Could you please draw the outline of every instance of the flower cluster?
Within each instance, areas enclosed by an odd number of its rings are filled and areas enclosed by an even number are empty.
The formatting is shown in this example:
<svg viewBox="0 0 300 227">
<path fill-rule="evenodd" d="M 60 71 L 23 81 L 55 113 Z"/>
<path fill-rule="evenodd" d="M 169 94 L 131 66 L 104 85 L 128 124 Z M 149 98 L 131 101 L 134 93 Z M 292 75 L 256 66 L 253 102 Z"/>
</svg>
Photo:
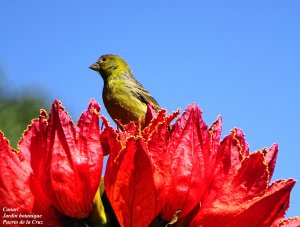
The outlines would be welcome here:
<svg viewBox="0 0 300 227">
<path fill-rule="evenodd" d="M 112 128 L 104 117 L 99 114 L 100 108 L 96 101 L 91 100 L 89 107 L 81 116 L 76 126 L 58 100 L 53 103 L 49 118 L 45 111 L 41 111 L 39 118 L 34 120 L 22 137 L 17 151 L 12 149 L 2 133 L 0 133 L 0 203 L 3 208 L 18 208 L 17 212 L 21 214 L 41 214 L 44 225 L 66 226 L 70 219 L 84 219 L 90 216 L 94 208 L 95 198 L 100 182 L 104 153 L 109 155 L 104 177 L 105 191 L 112 209 L 105 205 L 106 215 L 110 216 L 115 215 L 120 226 L 239 226 L 300 226 L 300 217 L 284 219 L 284 215 L 289 205 L 290 193 L 295 183 L 293 179 L 270 182 L 274 170 L 278 149 L 276 144 L 251 154 L 243 133 L 240 129 L 233 129 L 228 136 L 221 140 L 221 129 L 222 125 L 220 117 L 209 127 L 203 122 L 201 110 L 195 105 L 189 105 L 180 118 L 178 111 L 168 116 L 164 109 L 156 113 L 150 105 L 145 118 L 146 127 L 142 130 L 133 123 L 123 126 L 122 130 Z M 99 130 L 99 118 L 103 120 L 104 130 Z M 1 218 L 4 218 L 2 209 Z"/>
<path fill-rule="evenodd" d="M 57 226 L 62 226 L 64 222 L 62 215 L 68 216 L 74 218 L 83 218 L 88 216 L 92 209 L 92 205 L 96 192 L 98 188 L 101 175 L 103 160 L 103 154 L 100 141 L 99 120 L 98 114 L 100 109 L 98 104 L 92 99 L 87 111 L 82 114 L 78 122 L 78 125 L 74 125 L 70 117 L 63 108 L 60 102 L 56 100 L 52 106 L 49 119 L 48 120 L 46 112 L 42 110 L 38 119 L 34 119 L 24 134 L 18 146 L 18 151 L 12 149 L 1 132 L 0 137 L 0 203 L 2 207 L 18 208 L 17 214 L 42 214 L 43 224 L 47 224 Z M 1 213 L 1 219 L 5 215 Z M 5 211 L 1 208 L 1 212 Z"/>
<path fill-rule="evenodd" d="M 170 129 L 170 123 L 178 113 L 168 116 L 163 109 L 141 133 L 129 126 L 125 132 L 118 132 L 111 138 L 110 153 L 105 176 L 105 185 L 109 199 L 122 226 L 147 226 L 158 216 L 170 224 L 178 226 L 270 226 L 281 223 L 288 223 L 283 220 L 283 216 L 289 205 L 290 192 L 295 183 L 293 179 L 277 181 L 270 185 L 270 180 L 274 170 L 278 148 L 275 144 L 269 149 L 265 149 L 250 154 L 242 130 L 234 129 L 220 142 L 221 130 L 221 121 L 220 117 L 209 127 L 202 121 L 200 109 L 195 105 L 190 105 L 183 114 Z M 295 221 L 299 221 L 299 217 L 288 221 Z M 148 114 L 153 113 L 150 108 Z"/>
</svg>

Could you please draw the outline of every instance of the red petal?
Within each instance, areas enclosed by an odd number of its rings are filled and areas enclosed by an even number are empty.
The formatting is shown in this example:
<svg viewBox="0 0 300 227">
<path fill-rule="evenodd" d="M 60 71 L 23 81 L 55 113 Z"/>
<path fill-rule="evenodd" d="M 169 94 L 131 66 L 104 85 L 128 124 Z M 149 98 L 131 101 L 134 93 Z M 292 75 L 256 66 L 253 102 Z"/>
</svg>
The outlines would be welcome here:
<svg viewBox="0 0 300 227">
<path fill-rule="evenodd" d="M 290 197 L 290 193 L 295 183 L 295 181 L 291 179 L 286 181 L 278 181 L 271 185 L 266 194 L 257 201 L 253 201 L 251 206 L 242 213 L 232 221 L 231 225 L 229 223 L 228 226 L 239 226 L 247 220 L 250 225 L 248 226 L 271 226 L 278 218 L 282 218 L 284 214 L 288 208 Z"/>
<path fill-rule="evenodd" d="M 98 187 L 101 175 L 102 165 L 102 151 L 100 143 L 99 120 L 98 114 L 100 107 L 94 100 L 91 100 L 88 110 L 82 114 L 76 127 L 71 120 L 69 115 L 65 112 L 59 101 L 54 101 L 50 115 L 47 138 L 47 151 L 52 153 L 50 171 L 50 178 L 49 187 L 53 189 L 53 201 L 55 201 L 55 206 L 58 210 L 66 215 L 78 218 L 83 218 L 87 216 L 91 210 L 95 193 Z"/>
<path fill-rule="evenodd" d="M 204 197 L 207 193 L 207 190 L 209 190 L 211 186 L 211 183 L 215 173 L 216 169 L 216 164 L 219 160 L 218 159 L 218 151 L 220 143 L 221 132 L 222 128 L 222 120 L 220 116 L 211 126 L 208 131 L 209 137 L 207 141 L 208 142 L 205 142 L 201 152 L 199 154 L 202 159 L 201 166 L 202 173 L 201 176 L 201 193 L 202 195 L 200 201 L 203 201 Z"/>
<path fill-rule="evenodd" d="M 43 218 L 42 219 L 44 223 L 53 224 L 57 225 L 61 224 L 61 220 L 57 213 L 51 206 L 51 202 L 50 195 L 48 191 L 47 183 L 49 180 L 49 176 L 45 170 L 49 169 L 48 158 L 45 146 L 46 142 L 47 118 L 46 120 L 47 115 L 45 111 L 42 110 L 39 119 L 34 120 L 28 128 L 24 134 L 19 144 L 19 148 L 24 154 L 24 155 L 30 159 L 32 169 L 34 174 L 32 175 L 31 182 L 31 188 L 34 195 L 35 196 L 33 212 L 38 214 L 42 214 Z"/>
<path fill-rule="evenodd" d="M 124 125 L 120 122 L 122 121 L 118 119 L 114 121 L 118 122 L 117 123 L 117 124 L 122 130 L 123 131 L 129 134 L 129 135 L 133 135 L 137 133 L 138 132 L 138 128 L 136 124 L 134 123 L 136 122 L 131 121 L 127 124 Z"/>
<path fill-rule="evenodd" d="M 235 176 L 241 165 L 241 162 L 243 158 L 242 154 L 247 154 L 248 150 L 242 131 L 234 128 L 229 136 L 225 137 L 219 146 L 217 154 L 215 155 L 217 160 L 211 164 L 215 171 L 213 178 L 212 177 L 213 182 L 208 182 L 210 188 L 207 189 L 207 194 L 204 200 L 201 201 L 205 203 L 201 205 L 210 204 L 217 199 L 220 195 L 225 194 L 223 190 L 230 188 Z"/>
<path fill-rule="evenodd" d="M 116 149 L 120 149 L 115 147 L 117 146 L 121 146 L 120 142 L 118 139 L 118 135 L 114 129 L 110 126 L 107 119 L 102 116 L 101 116 L 103 123 L 105 127 L 100 136 L 101 138 L 101 144 L 103 151 L 104 155 L 108 155 L 112 150 L 113 153 Z"/>
<path fill-rule="evenodd" d="M 170 155 L 167 151 L 168 129 L 168 123 L 165 117 L 159 124 L 156 124 L 156 128 L 152 130 L 151 134 L 144 135 L 148 140 L 149 138 L 148 145 L 148 153 L 151 158 L 153 167 L 153 176 L 156 188 L 157 197 L 158 205 L 161 206 L 157 209 L 161 210 L 166 204 L 167 190 L 165 189 L 170 187 L 171 181 L 172 176 L 170 170 L 171 161 L 170 159 Z M 147 127 L 151 127 L 155 124 L 151 124 Z M 145 129 L 143 133 L 144 133 L 149 129 Z"/>
<path fill-rule="evenodd" d="M 199 213 L 197 217 L 190 223 L 190 226 L 222 226 L 226 227 L 237 226 L 271 226 L 278 218 L 282 217 L 287 208 L 287 204 L 289 203 L 290 192 L 295 182 L 294 180 L 290 180 L 286 181 L 279 181 L 274 183 L 270 188 L 266 194 L 261 197 L 256 197 L 248 201 L 249 202 L 233 205 L 230 202 L 226 205 L 204 210 L 202 206 L 203 211 Z"/>
<path fill-rule="evenodd" d="M 78 167 L 79 173 L 80 175 L 84 174 L 89 180 L 88 185 L 90 192 L 91 199 L 94 199 L 94 195 L 98 188 L 100 181 L 103 163 L 103 153 L 101 145 L 100 133 L 99 124 L 99 115 L 100 107 L 98 103 L 92 98 L 87 111 L 82 114 L 78 122 L 78 126 L 77 130 L 79 138 L 77 142 L 78 152 L 78 157 L 85 156 L 87 163 L 81 163 L 80 161 L 76 160 Z M 86 180 L 85 176 L 81 177 Z M 88 170 L 88 172 L 85 171 Z"/>
<path fill-rule="evenodd" d="M 243 156 L 248 156 L 250 152 L 249 151 L 249 145 L 246 143 L 245 136 L 242 130 L 240 129 L 234 128 L 236 129 L 233 129 L 231 133 L 235 134 L 234 135 L 234 139 L 236 140 L 237 144 L 238 148 L 239 146 L 239 151 L 242 156 L 245 157 Z"/>
<path fill-rule="evenodd" d="M 238 138 L 236 138 L 234 133 L 231 133 L 230 135 L 224 138 L 220 145 L 219 154 L 218 152 L 218 157 L 220 160 L 220 164 L 219 162 L 220 167 L 221 168 L 217 169 L 221 175 L 218 176 L 222 179 L 224 175 L 228 175 L 232 178 L 234 177 L 234 173 L 240 168 L 242 158 L 241 151 L 241 147 L 239 146 L 239 142 Z"/>
<path fill-rule="evenodd" d="M 236 174 L 231 187 L 231 193 L 229 190 L 227 197 L 229 202 L 231 198 L 232 199 L 237 202 L 245 201 L 254 197 L 262 195 L 266 191 L 267 185 L 269 181 L 269 175 L 267 171 L 267 167 L 264 163 L 264 158 L 263 153 L 257 152 L 250 155 L 250 156 L 245 158 L 242 163 L 241 167 Z"/>
<path fill-rule="evenodd" d="M 147 109 L 145 117 L 145 125 L 147 126 L 152 120 L 153 119 L 157 117 L 157 113 L 155 108 L 150 104 L 148 104 L 147 107 Z"/>
<path fill-rule="evenodd" d="M 262 195 L 266 191 L 268 180 L 268 175 L 267 168 L 264 163 L 264 156 L 258 152 L 253 154 L 246 158 L 242 163 L 240 167 L 234 175 L 224 176 L 223 181 L 217 182 L 213 182 L 221 185 L 212 185 L 212 190 L 208 198 L 203 201 L 202 209 L 218 207 L 219 208 L 228 206 L 229 203 L 231 207 L 232 206 L 244 203 L 253 198 Z"/>
<path fill-rule="evenodd" d="M 279 226 L 288 227 L 295 227 L 300 226 L 300 217 L 292 217 L 294 218 L 290 218 L 282 220 L 281 221 L 279 224 Z"/>
<path fill-rule="evenodd" d="M 155 189 L 152 170 L 152 165 L 148 156 L 145 150 L 145 146 L 141 139 L 129 138 L 125 149 L 120 152 L 116 158 L 110 156 L 108 160 L 105 176 L 105 185 L 107 194 L 113 208 L 121 226 L 146 226 L 155 218 L 158 213 Z"/>
<path fill-rule="evenodd" d="M 156 118 L 151 118 L 151 122 L 148 122 L 147 126 L 144 128 L 143 133 L 143 137 L 145 140 L 146 141 L 150 138 L 153 132 L 157 129 L 158 125 L 167 123 L 166 122 L 166 111 L 165 109 L 161 109 L 158 114 L 156 112 L 155 117 Z"/>
<path fill-rule="evenodd" d="M 151 136 L 159 126 L 159 125 L 164 124 L 166 128 L 170 126 L 171 121 L 176 118 L 179 114 L 180 113 L 179 110 L 178 110 L 167 116 L 166 114 L 166 110 L 165 109 L 161 109 L 157 114 L 156 112 L 155 118 L 151 119 L 151 120 L 144 129 L 142 135 L 143 133 L 143 137 L 147 142 L 151 137 Z"/>
<path fill-rule="evenodd" d="M 175 123 L 168 147 L 169 154 L 171 158 L 171 166 L 172 182 L 168 191 L 167 206 L 162 215 L 165 220 L 170 220 L 176 211 L 181 211 L 180 216 L 186 215 L 199 201 L 202 195 L 201 193 L 202 187 L 201 183 L 204 172 L 204 168 L 201 164 L 206 157 L 205 151 L 203 148 L 209 140 L 210 137 L 208 132 L 207 127 L 201 118 L 201 110 L 195 105 L 190 105 L 185 111 L 180 119 Z"/>
<path fill-rule="evenodd" d="M 278 152 L 278 145 L 276 144 L 274 144 L 269 150 L 265 149 L 264 150 L 266 162 L 268 166 L 269 176 L 270 174 L 269 178 L 270 180 L 273 174 L 276 162 L 276 160 Z"/>
<path fill-rule="evenodd" d="M 22 154 L 15 151 L 10 147 L 8 142 L 0 131 L 0 189 L 1 219 L 3 216 L 3 207 L 12 208 L 19 208 L 18 212 L 23 213 L 31 213 L 32 211 L 34 199 L 30 189 L 30 176 L 32 172 L 29 164 L 29 160 L 25 159 Z"/>
<path fill-rule="evenodd" d="M 31 162 L 31 166 L 36 175 L 44 176 L 44 172 L 43 171 L 45 168 L 46 163 L 45 160 L 47 160 L 47 154 L 45 151 L 46 138 L 47 122 L 47 115 L 45 111 L 41 110 L 39 118 L 32 121 L 32 123 L 25 132 L 22 138 L 19 143 L 18 147 L 30 161 Z"/>
</svg>

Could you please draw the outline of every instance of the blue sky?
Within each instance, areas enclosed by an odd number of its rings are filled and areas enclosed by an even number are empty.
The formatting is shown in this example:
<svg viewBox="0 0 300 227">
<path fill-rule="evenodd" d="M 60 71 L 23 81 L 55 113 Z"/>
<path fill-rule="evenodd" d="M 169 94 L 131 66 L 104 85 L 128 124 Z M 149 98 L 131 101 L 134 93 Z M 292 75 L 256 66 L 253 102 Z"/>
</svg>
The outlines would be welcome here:
<svg viewBox="0 0 300 227">
<path fill-rule="evenodd" d="M 55 98 L 59 98 L 75 120 L 86 108 L 90 98 L 95 98 L 103 107 L 102 113 L 107 116 L 102 101 L 101 95 L 103 83 L 99 76 L 88 68 L 101 54 L 112 53 L 122 56 L 131 66 L 136 78 L 151 92 L 158 102 L 170 112 L 178 108 L 184 109 L 188 104 L 194 102 L 200 106 L 204 113 L 204 120 L 210 125 L 220 113 L 223 118 L 223 135 L 228 134 L 233 127 L 242 128 L 252 151 L 278 143 L 280 150 L 273 180 L 284 178 L 294 178 L 300 180 L 300 125 L 298 119 L 300 115 L 300 25 L 300 0 L 282 1 L 275 0 L 261 1 L 156 1 L 147 2 L 135 1 L 73 1 L 69 0 L 35 1 L 0 1 L 0 68 L 5 75 L 10 91 L 15 93 L 28 88 L 47 96 L 50 103 Z M 292 191 L 292 201 L 287 216 L 300 215 L 300 183 L 298 182 Z"/>
</svg>

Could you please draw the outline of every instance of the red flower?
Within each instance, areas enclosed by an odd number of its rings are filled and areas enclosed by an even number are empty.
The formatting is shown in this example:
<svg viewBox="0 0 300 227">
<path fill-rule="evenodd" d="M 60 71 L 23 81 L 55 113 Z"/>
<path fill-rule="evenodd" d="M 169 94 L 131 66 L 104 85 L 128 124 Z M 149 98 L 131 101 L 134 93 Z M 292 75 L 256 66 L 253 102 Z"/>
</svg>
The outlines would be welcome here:
<svg viewBox="0 0 300 227">
<path fill-rule="evenodd" d="M 293 179 L 278 181 L 270 185 L 270 180 L 273 173 L 278 150 L 277 145 L 273 145 L 269 150 L 265 149 L 250 154 L 241 129 L 235 129 L 220 142 L 221 130 L 221 117 L 209 129 L 201 118 L 201 111 L 196 105 L 190 105 L 171 128 L 170 123 L 179 113 L 167 116 L 165 110 L 160 111 L 150 122 L 149 115 L 154 114 L 150 107 L 147 117 L 149 123 L 141 133 L 133 124 L 124 126 L 125 132 L 115 131 L 106 124 L 102 140 L 110 151 L 105 177 L 106 192 L 121 226 L 148 226 L 158 215 L 167 222 L 180 226 L 269 226 L 284 222 L 283 217 L 288 207 L 290 192 L 295 183 Z M 299 220 L 292 220 L 299 224 Z"/>
<path fill-rule="evenodd" d="M 201 199 L 197 209 L 197 213 L 190 223 L 190 226 L 236 226 L 240 225 L 245 226 L 270 226 L 275 223 L 278 219 L 282 219 L 287 208 L 288 208 L 290 192 L 295 183 L 292 179 L 284 181 L 282 180 L 269 185 L 270 179 L 273 173 L 278 150 L 277 145 L 273 145 L 270 150 L 264 149 L 263 151 L 250 154 L 248 146 L 245 142 L 243 132 L 235 128 L 221 143 L 217 151 L 217 159 L 213 166 L 215 169 L 213 176 L 212 181 L 203 183 L 208 185 L 205 196 Z"/>
<path fill-rule="evenodd" d="M 100 181 L 103 159 L 102 149 L 100 144 L 99 115 L 100 106 L 93 100 L 91 100 L 88 110 L 81 115 L 77 126 L 73 124 L 69 115 L 62 107 L 60 102 L 56 100 L 53 104 L 48 121 L 45 111 L 41 111 L 40 117 L 32 122 L 23 136 L 19 144 L 19 151 L 15 151 L 10 148 L 6 139 L 0 133 L 0 204 L 5 207 L 15 208 L 19 208 L 18 213 L 30 213 L 41 214 L 45 224 L 49 224 L 62 225 L 61 214 L 76 218 L 83 218 L 88 216 L 92 208 L 92 203 Z"/>
</svg>

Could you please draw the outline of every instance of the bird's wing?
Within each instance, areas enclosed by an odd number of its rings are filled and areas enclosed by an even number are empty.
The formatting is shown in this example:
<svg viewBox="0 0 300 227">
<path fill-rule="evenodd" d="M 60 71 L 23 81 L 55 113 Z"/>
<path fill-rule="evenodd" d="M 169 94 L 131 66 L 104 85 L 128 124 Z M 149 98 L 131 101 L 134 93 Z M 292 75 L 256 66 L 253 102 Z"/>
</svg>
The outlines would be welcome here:
<svg viewBox="0 0 300 227">
<path fill-rule="evenodd" d="M 152 97 L 150 93 L 137 81 L 134 82 L 139 86 L 135 86 L 134 89 L 131 89 L 132 94 L 142 102 L 146 104 L 147 106 L 150 102 L 157 110 L 161 108 L 160 107 L 156 100 Z"/>
</svg>

